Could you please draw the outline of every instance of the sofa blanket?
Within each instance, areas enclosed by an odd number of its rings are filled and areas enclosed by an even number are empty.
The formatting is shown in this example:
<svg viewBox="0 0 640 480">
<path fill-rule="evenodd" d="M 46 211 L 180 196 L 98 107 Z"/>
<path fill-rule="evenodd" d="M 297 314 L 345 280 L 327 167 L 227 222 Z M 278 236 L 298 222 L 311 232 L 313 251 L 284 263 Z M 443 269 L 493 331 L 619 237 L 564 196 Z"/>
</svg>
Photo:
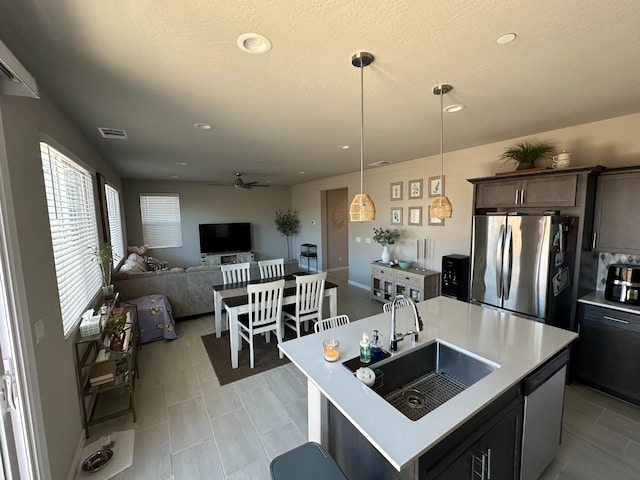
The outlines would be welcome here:
<svg viewBox="0 0 640 480">
<path fill-rule="evenodd" d="M 165 295 L 150 295 L 146 296 L 127 300 L 125 304 L 133 304 L 137 306 L 137 319 L 140 338 L 140 343 L 146 343 L 163 338 L 169 340 L 173 340 L 181 337 L 183 332 L 176 332 L 174 319 L 172 315 L 171 307 L 170 303 Z"/>
</svg>

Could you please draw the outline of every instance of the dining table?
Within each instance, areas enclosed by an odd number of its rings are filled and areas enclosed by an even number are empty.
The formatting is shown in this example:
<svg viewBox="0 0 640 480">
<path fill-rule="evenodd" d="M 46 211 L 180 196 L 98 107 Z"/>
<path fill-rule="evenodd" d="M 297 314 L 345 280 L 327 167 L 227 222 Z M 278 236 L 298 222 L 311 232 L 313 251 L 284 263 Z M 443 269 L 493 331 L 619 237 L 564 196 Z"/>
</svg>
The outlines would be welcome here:
<svg viewBox="0 0 640 480">
<path fill-rule="evenodd" d="M 296 304 L 296 277 L 302 275 L 308 275 L 307 271 L 292 274 L 273 278 L 259 279 L 242 282 L 230 283 L 213 286 L 215 326 L 216 337 L 220 338 L 222 329 L 222 310 L 224 306 L 227 316 L 228 326 L 230 334 L 230 344 L 232 368 L 238 368 L 238 352 L 241 348 L 237 323 L 238 316 L 249 312 L 247 285 L 270 282 L 282 279 L 286 280 L 283 295 L 283 305 Z M 329 299 L 329 317 L 337 316 L 337 285 L 325 280 L 324 296 Z"/>
</svg>

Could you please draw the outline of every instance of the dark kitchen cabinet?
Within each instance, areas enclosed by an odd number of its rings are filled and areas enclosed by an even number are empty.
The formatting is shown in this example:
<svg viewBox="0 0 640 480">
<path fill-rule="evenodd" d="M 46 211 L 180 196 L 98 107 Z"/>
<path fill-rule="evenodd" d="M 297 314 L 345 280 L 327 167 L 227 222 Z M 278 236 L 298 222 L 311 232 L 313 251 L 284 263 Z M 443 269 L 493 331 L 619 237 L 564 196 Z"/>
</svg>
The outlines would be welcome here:
<svg viewBox="0 0 640 480">
<path fill-rule="evenodd" d="M 619 310 L 580 303 L 578 308 L 579 336 L 577 343 L 576 376 L 581 382 L 624 400 L 640 405 L 640 339 L 640 313 L 634 314 Z"/>
<path fill-rule="evenodd" d="M 635 211 L 640 203 L 640 169 L 636 168 L 632 169 L 621 169 L 607 170 L 598 179 L 594 226 L 594 250 L 615 253 L 640 253 L 640 222 L 632 219 L 638 215 Z"/>
<path fill-rule="evenodd" d="M 530 207 L 548 207 L 575 206 L 576 200 L 577 175 L 573 174 L 548 176 L 548 174 L 542 177 L 538 177 L 513 180 L 496 180 L 484 183 L 478 183 L 476 191 L 476 208 L 511 207 L 517 206 Z"/>
<path fill-rule="evenodd" d="M 519 479 L 523 413 L 523 396 L 519 385 L 504 393 L 491 403 L 400 472 L 396 470 L 369 441 L 332 403 L 328 402 L 329 423 L 328 428 L 328 450 L 347 477 L 351 479 L 417 480 L 482 479 L 488 480 Z M 484 475 L 481 467 L 484 459 Z"/>
<path fill-rule="evenodd" d="M 521 439 L 522 411 L 521 406 L 517 406 L 504 415 L 493 427 L 444 470 L 434 478 L 440 480 L 478 479 L 483 480 L 513 480 L 519 478 L 519 443 Z"/>
</svg>

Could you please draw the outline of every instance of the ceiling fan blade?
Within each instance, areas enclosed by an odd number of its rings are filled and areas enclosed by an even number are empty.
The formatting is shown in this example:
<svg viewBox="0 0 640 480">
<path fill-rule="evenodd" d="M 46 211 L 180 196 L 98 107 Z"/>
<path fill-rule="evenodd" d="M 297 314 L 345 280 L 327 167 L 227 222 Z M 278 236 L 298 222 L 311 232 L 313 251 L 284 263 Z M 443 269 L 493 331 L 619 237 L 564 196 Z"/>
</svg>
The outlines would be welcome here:
<svg viewBox="0 0 640 480">
<path fill-rule="evenodd" d="M 227 182 L 226 183 L 218 182 L 211 182 L 213 183 L 208 183 L 209 186 L 225 186 L 229 187 L 234 185 Z"/>
</svg>

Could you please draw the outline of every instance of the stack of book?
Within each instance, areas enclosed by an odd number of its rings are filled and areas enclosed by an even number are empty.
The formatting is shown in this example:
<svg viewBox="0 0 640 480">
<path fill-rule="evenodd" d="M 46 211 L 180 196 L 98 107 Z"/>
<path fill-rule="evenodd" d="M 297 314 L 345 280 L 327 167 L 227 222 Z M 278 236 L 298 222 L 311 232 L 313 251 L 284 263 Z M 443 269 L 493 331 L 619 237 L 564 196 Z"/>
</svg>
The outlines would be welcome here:
<svg viewBox="0 0 640 480">
<path fill-rule="evenodd" d="M 91 368 L 89 379 L 90 385 L 92 387 L 112 382 L 115 380 L 116 370 L 116 365 L 114 361 L 105 361 L 103 362 L 94 364 Z"/>
</svg>

